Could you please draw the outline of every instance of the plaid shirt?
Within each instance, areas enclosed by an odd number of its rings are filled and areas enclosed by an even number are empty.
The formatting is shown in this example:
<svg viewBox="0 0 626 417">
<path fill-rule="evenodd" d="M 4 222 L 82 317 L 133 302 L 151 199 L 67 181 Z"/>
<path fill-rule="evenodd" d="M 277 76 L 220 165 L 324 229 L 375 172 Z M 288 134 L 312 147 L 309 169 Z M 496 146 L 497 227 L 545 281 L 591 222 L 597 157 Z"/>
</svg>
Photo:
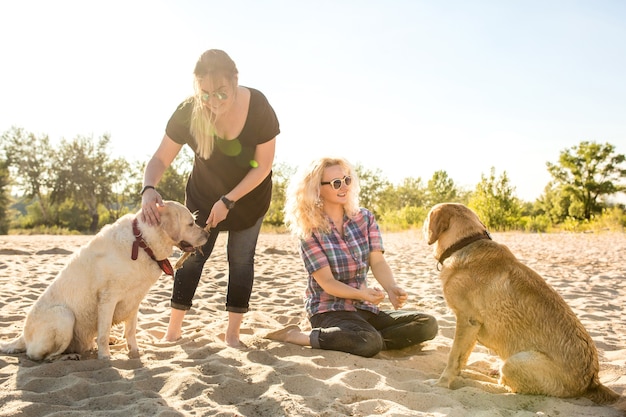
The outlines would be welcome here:
<svg viewBox="0 0 626 417">
<path fill-rule="evenodd" d="M 381 234 L 373 214 L 365 208 L 361 208 L 359 212 L 352 218 L 345 216 L 343 225 L 344 235 L 343 239 L 331 220 L 331 231 L 327 234 L 315 232 L 308 238 L 301 241 L 300 252 L 305 268 L 309 275 L 306 293 L 305 307 L 309 316 L 330 311 L 356 311 L 357 308 L 371 311 L 377 314 L 379 310 L 377 306 L 365 301 L 350 299 L 338 298 L 324 291 L 311 274 L 328 265 L 335 279 L 355 288 L 367 287 L 367 276 L 369 269 L 369 256 L 372 251 L 384 251 Z"/>
</svg>

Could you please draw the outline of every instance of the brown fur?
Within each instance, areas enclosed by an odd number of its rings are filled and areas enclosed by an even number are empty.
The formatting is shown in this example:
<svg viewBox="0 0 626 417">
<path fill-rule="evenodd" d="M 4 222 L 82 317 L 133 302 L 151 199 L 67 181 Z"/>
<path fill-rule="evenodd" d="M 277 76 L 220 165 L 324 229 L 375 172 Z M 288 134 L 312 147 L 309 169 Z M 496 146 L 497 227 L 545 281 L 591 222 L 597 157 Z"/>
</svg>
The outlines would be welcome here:
<svg viewBox="0 0 626 417">
<path fill-rule="evenodd" d="M 457 320 L 455 334 L 447 365 L 436 384 L 450 388 L 463 380 L 458 377 L 477 341 L 492 350 L 503 360 L 499 383 L 518 393 L 548 395 L 558 397 L 586 397 L 599 404 L 615 403 L 621 396 L 600 383 L 598 355 L 593 341 L 577 317 L 563 299 L 543 278 L 530 268 L 519 262 L 507 247 L 492 240 L 485 239 L 476 241 L 458 250 L 443 262 L 440 276 L 443 292 L 448 306 L 454 311 Z M 434 245 L 434 256 L 438 260 L 447 249 L 462 239 L 486 231 L 485 226 L 473 211 L 461 204 L 444 203 L 433 206 L 424 223 L 424 236 L 429 245 Z"/>
</svg>

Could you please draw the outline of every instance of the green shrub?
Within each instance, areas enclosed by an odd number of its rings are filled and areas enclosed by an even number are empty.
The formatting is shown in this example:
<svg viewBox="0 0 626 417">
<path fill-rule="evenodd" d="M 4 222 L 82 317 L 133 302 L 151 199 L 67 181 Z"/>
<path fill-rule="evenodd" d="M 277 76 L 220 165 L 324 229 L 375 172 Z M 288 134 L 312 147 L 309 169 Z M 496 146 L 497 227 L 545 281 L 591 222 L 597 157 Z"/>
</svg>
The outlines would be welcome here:
<svg viewBox="0 0 626 417">
<path fill-rule="evenodd" d="M 418 227 L 422 224 L 427 214 L 428 210 L 423 207 L 406 206 L 398 210 L 393 210 L 383 213 L 380 219 L 378 219 L 379 223 L 387 230 L 392 231 L 405 230 Z"/>
<path fill-rule="evenodd" d="M 524 216 L 519 219 L 519 225 L 521 229 L 527 232 L 543 233 L 547 232 L 551 224 L 550 218 L 545 215 L 539 215 L 537 216 Z"/>
</svg>

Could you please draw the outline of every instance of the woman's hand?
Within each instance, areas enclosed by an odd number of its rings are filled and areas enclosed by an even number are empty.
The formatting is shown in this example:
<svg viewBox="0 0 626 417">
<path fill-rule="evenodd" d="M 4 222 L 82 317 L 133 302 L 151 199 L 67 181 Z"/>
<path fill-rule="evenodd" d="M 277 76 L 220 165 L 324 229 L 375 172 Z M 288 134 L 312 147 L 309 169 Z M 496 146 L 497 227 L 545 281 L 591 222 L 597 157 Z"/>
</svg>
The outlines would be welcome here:
<svg viewBox="0 0 626 417">
<path fill-rule="evenodd" d="M 227 217 L 229 210 L 224 203 L 219 199 L 213 206 L 211 210 L 207 219 L 206 224 L 210 226 L 210 228 L 214 228 L 222 221 Z"/>
<path fill-rule="evenodd" d="M 377 288 L 361 288 L 362 295 L 362 299 L 371 303 L 377 305 L 385 298 L 385 294 L 381 289 Z"/>
<path fill-rule="evenodd" d="M 407 294 L 404 289 L 396 285 L 392 285 L 388 290 L 387 293 L 391 303 L 396 310 L 402 307 L 405 303 L 407 299 Z"/>
<path fill-rule="evenodd" d="M 183 145 L 176 143 L 165 134 L 159 147 L 146 166 L 144 174 L 143 184 L 155 187 L 158 183 L 167 167 L 169 167 Z M 150 225 L 156 225 L 160 223 L 160 216 L 157 208 L 164 206 L 163 200 L 160 194 L 153 188 L 146 188 L 142 195 L 142 211 L 141 216 L 142 220 Z"/>
<path fill-rule="evenodd" d="M 144 191 L 142 198 L 142 209 L 141 214 L 142 220 L 150 225 L 158 225 L 160 222 L 160 217 L 158 207 L 163 207 L 164 205 L 161 195 L 154 189 L 149 188 Z"/>
</svg>

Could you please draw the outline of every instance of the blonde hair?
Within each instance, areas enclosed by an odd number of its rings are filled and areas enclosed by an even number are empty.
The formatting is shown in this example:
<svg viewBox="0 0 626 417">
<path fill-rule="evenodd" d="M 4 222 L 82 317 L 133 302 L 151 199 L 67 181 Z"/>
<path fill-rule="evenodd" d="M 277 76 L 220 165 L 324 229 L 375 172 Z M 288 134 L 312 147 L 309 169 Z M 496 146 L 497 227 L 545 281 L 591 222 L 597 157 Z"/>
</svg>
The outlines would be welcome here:
<svg viewBox="0 0 626 417">
<path fill-rule="evenodd" d="M 285 223 L 293 235 L 303 239 L 309 238 L 315 230 L 327 234 L 331 228 L 328 220 L 323 210 L 323 203 L 320 199 L 320 190 L 323 173 L 326 168 L 339 165 L 352 179 L 352 183 L 348 188 L 348 200 L 344 206 L 345 212 L 350 218 L 359 212 L 359 193 L 360 189 L 358 177 L 353 167 L 346 159 L 340 158 L 323 157 L 312 162 L 307 166 L 301 167 L 288 185 L 284 212 Z"/>
<path fill-rule="evenodd" d="M 203 78 L 209 77 L 215 80 L 225 79 L 236 91 L 238 80 L 238 71 L 234 62 L 224 51 L 216 49 L 212 49 L 204 52 L 197 61 L 194 71 L 194 94 L 190 99 L 193 105 L 190 126 L 190 133 L 195 139 L 197 146 L 196 152 L 202 159 L 208 159 L 212 153 L 214 145 L 214 139 L 216 135 L 215 126 L 216 116 L 203 103 L 201 98 L 202 92 L 200 84 Z"/>
</svg>

